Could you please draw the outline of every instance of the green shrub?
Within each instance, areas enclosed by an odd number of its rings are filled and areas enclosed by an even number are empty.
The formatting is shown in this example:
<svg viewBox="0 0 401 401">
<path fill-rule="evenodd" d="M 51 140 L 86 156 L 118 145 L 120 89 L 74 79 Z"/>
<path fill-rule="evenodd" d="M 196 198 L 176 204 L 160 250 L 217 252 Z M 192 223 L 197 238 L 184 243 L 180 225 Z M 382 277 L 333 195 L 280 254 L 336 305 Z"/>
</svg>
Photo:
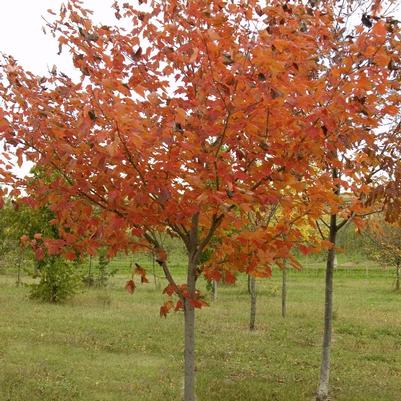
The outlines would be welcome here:
<svg viewBox="0 0 401 401">
<path fill-rule="evenodd" d="M 55 303 L 59 303 L 63 302 L 74 295 L 78 290 L 80 280 L 76 271 L 76 267 L 70 264 L 60 257 L 49 257 L 39 263 L 38 270 L 40 281 L 37 283 L 31 285 L 30 298 L 44 302 Z"/>
</svg>

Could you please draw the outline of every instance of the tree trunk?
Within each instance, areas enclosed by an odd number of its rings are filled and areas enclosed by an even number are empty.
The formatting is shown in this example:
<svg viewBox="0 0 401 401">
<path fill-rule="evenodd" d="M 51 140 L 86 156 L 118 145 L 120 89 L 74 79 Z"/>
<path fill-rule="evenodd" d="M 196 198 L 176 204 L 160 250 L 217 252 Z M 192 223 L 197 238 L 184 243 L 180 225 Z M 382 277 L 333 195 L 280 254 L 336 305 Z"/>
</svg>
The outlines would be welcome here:
<svg viewBox="0 0 401 401">
<path fill-rule="evenodd" d="M 400 262 L 397 262 L 396 271 L 396 276 L 395 289 L 396 291 L 400 291 L 400 271 L 401 269 Z"/>
<path fill-rule="evenodd" d="M 213 280 L 212 285 L 212 293 L 213 301 L 216 301 L 217 300 L 218 286 L 218 282 L 215 280 Z"/>
<path fill-rule="evenodd" d="M 184 401 L 196 401 L 195 392 L 195 310 L 189 301 L 189 299 L 185 299 L 184 304 L 184 348 Z M 195 273 L 197 268 L 191 263 L 188 265 L 187 286 L 190 298 L 194 298 L 195 294 L 196 277 Z"/>
<path fill-rule="evenodd" d="M 90 254 L 89 258 L 89 262 L 88 279 L 88 286 L 92 286 L 93 285 L 92 270 L 92 257 Z"/>
<path fill-rule="evenodd" d="M 287 291 L 287 270 L 285 267 L 282 271 L 282 282 L 281 301 L 281 307 L 282 317 L 285 318 L 286 316 L 286 311 Z"/>
<path fill-rule="evenodd" d="M 248 294 L 251 295 L 251 276 L 248 275 L 247 278 L 247 286 Z"/>
<path fill-rule="evenodd" d="M 154 280 L 154 283 L 155 289 L 158 289 L 158 285 L 156 273 L 155 262 L 155 257 L 154 253 L 151 253 L 152 257 L 152 272 Z"/>
<path fill-rule="evenodd" d="M 255 277 L 251 276 L 249 276 L 249 287 L 251 299 L 250 312 L 250 323 L 249 327 L 252 332 L 255 329 L 256 311 L 256 281 Z"/>
<path fill-rule="evenodd" d="M 337 231 L 337 217 L 335 214 L 330 217 L 330 233 L 329 240 L 332 242 L 333 246 L 328 252 L 327 257 L 326 271 L 325 290 L 324 328 L 322 352 L 320 375 L 320 381 L 316 397 L 316 401 L 324 401 L 328 400 L 330 368 L 330 351 L 332 332 L 332 322 L 333 300 L 333 279 L 335 256 L 335 247 Z"/>
<path fill-rule="evenodd" d="M 17 277 L 16 286 L 19 287 L 21 283 L 21 270 L 22 258 L 21 249 L 17 257 Z"/>
</svg>

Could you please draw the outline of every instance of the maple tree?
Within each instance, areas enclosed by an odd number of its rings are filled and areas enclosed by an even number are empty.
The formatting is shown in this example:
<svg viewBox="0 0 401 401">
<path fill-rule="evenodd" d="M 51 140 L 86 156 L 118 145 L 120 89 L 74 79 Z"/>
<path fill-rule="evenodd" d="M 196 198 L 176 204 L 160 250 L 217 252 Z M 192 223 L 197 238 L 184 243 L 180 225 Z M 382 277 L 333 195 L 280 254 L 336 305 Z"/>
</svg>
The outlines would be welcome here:
<svg viewBox="0 0 401 401">
<path fill-rule="evenodd" d="M 317 244 L 317 240 L 312 230 L 306 230 L 309 226 L 308 218 L 309 212 L 304 209 L 286 210 L 286 214 L 281 212 L 280 204 L 285 204 L 289 196 L 293 201 L 298 194 L 289 192 L 285 194 L 281 193 L 280 201 L 264 207 L 264 211 L 256 210 L 252 213 L 248 213 L 248 222 L 247 227 L 226 237 L 224 246 L 220 246 L 214 253 L 212 272 L 217 273 L 213 268 L 217 263 L 223 265 L 237 266 L 238 271 L 245 271 L 248 275 L 248 292 L 250 296 L 250 320 L 249 327 L 251 331 L 255 329 L 257 296 L 256 283 L 256 277 L 271 277 L 273 265 L 277 265 L 282 271 L 285 278 L 286 260 L 290 260 L 295 268 L 300 270 L 301 266 L 289 251 L 293 248 L 299 248 L 304 254 L 313 251 L 318 251 L 324 244 Z M 258 266 L 264 259 L 260 257 L 262 243 L 264 243 L 270 255 L 270 262 L 263 270 L 259 270 Z M 272 251 L 276 248 L 281 248 L 282 259 L 280 253 Z M 232 248 L 236 251 L 229 252 L 227 248 Z M 302 193 L 302 197 L 307 193 L 306 189 Z M 206 270 L 206 275 L 211 274 Z M 282 294 L 284 300 L 285 291 Z M 286 227 L 285 232 L 282 227 Z M 237 261 L 241 261 L 239 266 Z"/>
<path fill-rule="evenodd" d="M 369 29 L 360 26 L 351 38 L 339 33 L 341 21 L 332 2 L 272 1 L 262 6 L 258 1 L 228 2 L 220 0 L 166 1 L 139 1 L 137 6 L 115 1 L 116 26 L 96 25 L 80 0 L 70 0 L 46 26 L 58 38 L 59 52 L 68 51 L 81 78 L 74 80 L 55 67 L 43 78 L 27 71 L 10 56 L 5 57 L 2 65 L 0 130 L 7 152 L 14 153 L 20 164 L 26 159 L 36 164 L 47 178 L 17 182 L 17 186 L 24 188 L 32 205 L 49 205 L 58 224 L 60 240 L 43 240 L 42 253 L 60 253 L 73 260 L 80 251 L 94 254 L 98 247 L 107 246 L 110 257 L 121 251 L 152 250 L 169 283 L 164 292 L 170 297 L 161 308 L 161 316 L 172 310 L 184 310 L 185 366 L 184 400 L 195 400 L 195 364 L 194 353 L 195 309 L 206 305 L 195 285 L 201 273 L 214 280 L 234 280 L 234 272 L 244 272 L 257 276 L 270 276 L 272 264 L 287 257 L 297 266 L 289 251 L 302 235 L 296 224 L 303 217 L 312 225 L 328 209 L 333 217 L 339 213 L 357 222 L 357 215 L 366 211 L 368 192 L 360 177 L 367 177 L 372 166 L 381 166 L 382 160 L 376 158 L 379 143 L 373 130 L 398 111 L 397 55 L 394 51 L 398 29 L 394 22 L 376 18 Z M 169 267 L 167 253 L 158 239 L 158 233 L 167 233 L 182 240 L 188 253 L 187 279 L 185 284 L 177 283 Z M 282 213 L 281 221 L 269 228 L 245 229 L 249 212 L 262 214 L 279 202 Z M 357 201 L 344 208 L 336 189 L 340 185 L 358 191 Z M 198 262 L 214 235 L 223 239 L 206 266 Z M 338 171 L 343 168 L 355 183 L 340 178 Z M 140 266 L 134 271 L 143 281 L 146 277 Z M 134 276 L 126 285 L 131 293 L 135 288 Z"/>
<path fill-rule="evenodd" d="M 324 329 L 320 378 L 316 401 L 328 400 L 329 386 L 333 299 L 333 275 L 335 262 L 337 233 L 350 223 L 355 224 L 358 230 L 362 229 L 364 224 L 363 218 L 389 208 L 389 203 L 384 194 L 387 188 L 400 185 L 397 175 L 399 165 L 396 150 L 399 142 L 400 126 L 397 120 L 400 103 L 399 57 L 401 48 L 399 38 L 400 32 L 399 23 L 390 13 L 392 2 L 375 1 L 367 5 L 365 9 L 361 11 L 361 3 L 356 1 L 347 1 L 333 8 L 335 25 L 332 34 L 336 44 L 329 53 L 322 55 L 322 59 L 327 67 L 322 77 L 325 81 L 326 91 L 331 93 L 321 104 L 324 108 L 324 114 L 318 117 L 322 121 L 327 141 L 322 162 L 319 166 L 319 172 L 324 175 L 329 174 L 328 186 L 332 188 L 332 196 L 327 197 L 326 219 L 322 217 L 316 220 L 316 227 L 324 240 L 328 240 L 333 244 L 327 253 L 325 292 Z M 349 20 L 353 14 L 358 15 L 359 10 L 360 23 L 350 27 Z M 398 216 L 400 210 L 392 207 L 392 214 Z"/>
</svg>

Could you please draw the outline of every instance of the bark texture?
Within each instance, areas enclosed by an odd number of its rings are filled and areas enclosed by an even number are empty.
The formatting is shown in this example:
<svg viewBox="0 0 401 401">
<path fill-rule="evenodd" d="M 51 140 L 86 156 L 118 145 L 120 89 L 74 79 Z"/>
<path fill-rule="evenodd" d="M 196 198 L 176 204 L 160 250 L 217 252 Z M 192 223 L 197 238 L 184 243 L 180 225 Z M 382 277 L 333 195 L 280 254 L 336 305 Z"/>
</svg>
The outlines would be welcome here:
<svg viewBox="0 0 401 401">
<path fill-rule="evenodd" d="M 218 282 L 215 280 L 214 279 L 212 285 L 213 283 L 212 291 L 213 301 L 216 301 L 217 300 L 218 288 Z"/>
<path fill-rule="evenodd" d="M 250 311 L 250 322 L 249 327 L 251 331 L 255 330 L 256 310 L 256 281 L 255 277 L 250 276 L 249 281 L 249 287 L 251 300 Z"/>
<path fill-rule="evenodd" d="M 284 269 L 282 272 L 282 282 L 281 301 L 281 307 L 282 317 L 284 318 L 286 317 L 287 299 L 287 269 Z"/>
<path fill-rule="evenodd" d="M 196 401 L 195 392 L 195 310 L 188 299 L 185 299 L 184 304 L 184 316 L 185 314 L 184 323 L 184 401 Z M 193 298 L 195 293 L 196 275 L 196 265 L 190 263 L 188 267 L 187 286 L 191 298 Z"/>
<path fill-rule="evenodd" d="M 330 353 L 332 333 L 333 294 L 333 281 L 335 257 L 335 245 L 328 251 L 326 268 L 325 289 L 324 327 L 321 365 L 319 386 L 317 392 L 316 401 L 327 401 L 329 392 L 330 362 Z M 331 215 L 330 222 L 330 231 L 329 240 L 334 244 L 336 243 L 337 229 L 337 215 Z"/>
</svg>

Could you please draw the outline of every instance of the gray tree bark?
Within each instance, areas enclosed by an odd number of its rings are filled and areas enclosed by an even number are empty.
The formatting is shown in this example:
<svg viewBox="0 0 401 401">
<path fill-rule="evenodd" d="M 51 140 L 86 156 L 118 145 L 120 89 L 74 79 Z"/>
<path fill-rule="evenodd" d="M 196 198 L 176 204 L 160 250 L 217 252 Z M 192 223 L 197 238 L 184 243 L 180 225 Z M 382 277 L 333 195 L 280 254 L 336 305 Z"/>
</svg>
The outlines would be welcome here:
<svg viewBox="0 0 401 401">
<path fill-rule="evenodd" d="M 154 280 L 154 283 L 155 289 L 158 289 L 159 286 L 158 285 L 157 277 L 156 273 L 155 264 L 155 256 L 152 252 L 152 272 Z"/>
<path fill-rule="evenodd" d="M 213 280 L 212 285 L 212 293 L 213 301 L 216 301 L 217 300 L 218 288 L 218 282 L 215 280 Z"/>
<path fill-rule="evenodd" d="M 17 258 L 17 277 L 16 286 L 19 287 L 21 283 L 21 268 L 22 258 L 20 253 L 19 256 Z"/>
<path fill-rule="evenodd" d="M 286 312 L 287 292 L 287 271 L 286 267 L 283 271 L 282 269 L 282 282 L 281 301 L 281 307 L 282 317 L 285 318 L 286 316 Z"/>
<path fill-rule="evenodd" d="M 396 291 L 400 291 L 401 288 L 400 283 L 401 267 L 400 262 L 397 262 L 396 269 L 396 276 L 395 289 Z"/>
<path fill-rule="evenodd" d="M 256 311 L 256 281 L 255 277 L 251 276 L 249 276 L 249 288 L 251 300 L 250 307 L 250 322 L 249 327 L 252 332 L 255 329 Z"/>
<path fill-rule="evenodd" d="M 188 266 L 187 282 L 187 286 L 190 298 L 191 299 L 186 298 L 184 301 L 184 401 L 196 401 L 195 390 L 195 309 L 189 300 L 194 298 L 195 294 L 196 276 L 196 265 L 190 262 Z"/>
<path fill-rule="evenodd" d="M 92 275 L 92 257 L 90 254 L 89 259 L 89 265 L 88 276 L 88 280 L 89 286 L 92 286 L 93 282 Z"/>
<path fill-rule="evenodd" d="M 329 240 L 333 243 L 333 247 L 328 251 L 326 267 L 325 292 L 324 326 L 320 376 L 320 383 L 317 392 L 316 401 L 328 401 L 330 369 L 330 353 L 332 333 L 333 294 L 333 280 L 335 257 L 335 247 L 337 231 L 337 217 L 335 214 L 330 217 L 330 231 Z"/>
</svg>

